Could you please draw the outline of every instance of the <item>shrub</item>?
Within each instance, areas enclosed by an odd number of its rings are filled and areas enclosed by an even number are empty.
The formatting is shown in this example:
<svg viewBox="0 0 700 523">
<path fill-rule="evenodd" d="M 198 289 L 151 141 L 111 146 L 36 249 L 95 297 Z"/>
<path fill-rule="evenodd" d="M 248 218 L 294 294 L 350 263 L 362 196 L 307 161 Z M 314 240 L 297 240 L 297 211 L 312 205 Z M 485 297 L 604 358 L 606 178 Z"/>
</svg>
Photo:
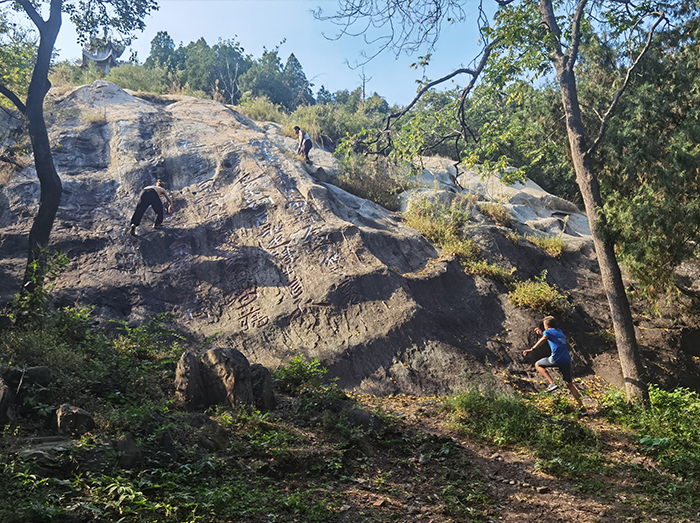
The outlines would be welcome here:
<svg viewBox="0 0 700 523">
<path fill-rule="evenodd" d="M 532 309 L 547 315 L 563 316 L 569 312 L 570 306 L 566 296 L 561 293 L 556 285 L 549 284 L 546 280 L 547 271 L 543 270 L 541 275 L 533 280 L 520 281 L 515 284 L 514 288 L 508 295 L 509 301 L 518 306 Z"/>
<path fill-rule="evenodd" d="M 649 384 L 650 407 L 645 409 L 641 406 L 627 403 L 623 391 L 611 390 L 606 396 L 603 402 L 603 411 L 608 419 L 621 422 L 635 430 L 635 437 L 638 444 L 644 452 L 656 458 L 669 472 L 685 477 L 700 478 L 700 412 L 700 397 L 697 392 L 682 388 L 667 391 L 660 389 L 657 385 Z"/>
<path fill-rule="evenodd" d="M 118 85 L 123 88 L 139 92 L 149 92 L 159 94 L 164 94 L 166 90 L 167 73 L 164 69 L 156 67 L 150 68 L 135 64 L 125 64 L 118 67 L 112 68 L 106 79 Z"/>
<path fill-rule="evenodd" d="M 399 209 L 399 194 L 414 187 L 414 183 L 400 171 L 398 167 L 383 157 L 370 158 L 354 153 L 346 153 L 342 159 L 342 173 L 335 184 L 346 191 L 357 196 L 374 202 L 389 210 L 395 211 Z"/>
<path fill-rule="evenodd" d="M 470 218 L 470 214 L 466 207 L 464 199 L 455 199 L 449 206 L 424 198 L 412 204 L 405 214 L 406 224 L 417 229 L 431 242 L 465 260 L 473 260 L 479 258 L 480 252 L 472 240 L 466 239 L 462 236 L 462 228 Z"/>
<path fill-rule="evenodd" d="M 290 361 L 289 364 L 280 366 L 272 372 L 273 381 L 278 388 L 286 393 L 296 394 L 305 388 L 315 390 L 320 388 L 323 376 L 327 373 L 327 369 L 322 366 L 317 358 L 311 358 L 308 362 L 304 362 L 302 355 L 294 356 Z"/>
<path fill-rule="evenodd" d="M 478 205 L 479 211 L 496 224 L 509 227 L 511 223 L 511 217 L 504 205 L 500 203 L 483 203 Z"/>
<path fill-rule="evenodd" d="M 487 277 L 500 282 L 507 286 L 513 285 L 515 281 L 514 276 L 515 269 L 508 270 L 495 264 L 490 263 L 485 260 L 477 260 L 475 261 L 470 261 L 464 264 L 465 271 L 469 274 L 476 274 Z"/>
<path fill-rule="evenodd" d="M 351 148 L 357 136 L 364 136 L 365 129 L 375 129 L 381 127 L 385 115 L 381 113 L 366 112 L 361 106 L 354 110 L 350 107 L 343 104 L 319 104 L 311 106 L 302 106 L 296 109 L 290 116 L 290 121 L 304 129 L 309 133 L 313 141 L 333 150 L 343 139 L 348 141 L 347 146 Z"/>
<path fill-rule="evenodd" d="M 525 235 L 525 239 L 529 241 L 556 259 L 560 258 L 566 249 L 566 244 L 562 238 L 558 236 Z"/>
<path fill-rule="evenodd" d="M 287 121 L 288 116 L 280 106 L 274 104 L 266 97 L 252 97 L 244 95 L 239 106 L 235 108 L 242 114 L 256 121 L 269 121 L 283 124 Z"/>
</svg>

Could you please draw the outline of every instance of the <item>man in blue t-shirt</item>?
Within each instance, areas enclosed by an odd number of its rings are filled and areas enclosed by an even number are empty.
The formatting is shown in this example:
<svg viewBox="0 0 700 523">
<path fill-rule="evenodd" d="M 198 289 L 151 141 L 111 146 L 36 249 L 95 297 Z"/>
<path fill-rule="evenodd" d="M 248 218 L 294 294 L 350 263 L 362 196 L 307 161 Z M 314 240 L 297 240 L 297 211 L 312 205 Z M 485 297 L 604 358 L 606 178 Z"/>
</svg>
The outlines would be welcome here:
<svg viewBox="0 0 700 523">
<path fill-rule="evenodd" d="M 561 330 L 556 327 L 556 322 L 554 316 L 548 316 L 543 319 L 544 332 L 538 328 L 534 329 L 537 334 L 542 336 L 532 348 L 523 351 L 523 356 L 526 356 L 536 350 L 546 342 L 549 343 L 551 350 L 551 356 L 540 359 L 535 364 L 536 369 L 547 381 L 549 385 L 545 390 L 550 393 L 558 388 L 558 387 L 546 368 L 551 367 L 557 367 L 562 374 L 562 378 L 579 405 L 579 414 L 586 417 L 587 413 L 582 401 L 580 393 L 572 381 L 571 364 L 571 358 L 569 353 L 565 336 Z"/>
</svg>

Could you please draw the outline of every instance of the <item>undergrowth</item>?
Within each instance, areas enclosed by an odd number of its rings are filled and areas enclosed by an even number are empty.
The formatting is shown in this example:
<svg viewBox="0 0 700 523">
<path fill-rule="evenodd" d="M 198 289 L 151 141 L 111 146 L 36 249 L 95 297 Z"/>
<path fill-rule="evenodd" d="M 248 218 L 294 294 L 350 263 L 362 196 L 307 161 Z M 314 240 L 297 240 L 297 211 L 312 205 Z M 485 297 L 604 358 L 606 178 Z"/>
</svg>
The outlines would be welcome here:
<svg viewBox="0 0 700 523">
<path fill-rule="evenodd" d="M 533 280 L 520 281 L 514 284 L 513 289 L 509 292 L 508 297 L 511 303 L 521 307 L 526 307 L 547 315 L 560 316 L 566 316 L 570 311 L 571 307 L 566 296 L 559 289 L 556 285 L 548 283 L 546 278 L 547 272 L 545 269 L 540 275 Z"/>
<path fill-rule="evenodd" d="M 525 235 L 525 239 L 529 241 L 541 249 L 554 258 L 557 259 L 561 258 L 567 247 L 566 242 L 559 236 L 528 235 Z"/>
<path fill-rule="evenodd" d="M 7 523 L 109 521 L 128 523 L 167 522 L 322 522 L 411 520 L 410 506 L 427 507 L 438 520 L 485 522 L 499 518 L 498 507 L 489 496 L 489 485 L 454 438 L 425 432 L 380 407 L 366 412 L 359 398 L 338 388 L 318 359 L 296 356 L 273 372 L 280 407 L 267 414 L 245 406 L 215 406 L 202 413 L 181 411 L 173 398 L 175 360 L 186 347 L 174 318 L 162 313 L 139 323 L 117 322 L 115 330 L 104 330 L 93 321 L 90 309 L 52 308 L 49 284 L 15 301 L 14 317 L 27 319 L 0 331 L 0 368 L 25 373 L 41 365 L 49 365 L 54 378 L 48 386 L 19 388 L 9 419 L 0 429 L 0 491 L 9 503 L 0 503 L 0 520 Z M 650 385 L 651 408 L 629 405 L 619 391 L 611 391 L 600 405 L 609 422 L 630 429 L 639 452 L 655 465 L 650 467 L 611 458 L 618 455 L 576 417 L 576 404 L 566 393 L 523 395 L 501 392 L 492 387 L 473 388 L 445 400 L 444 406 L 459 431 L 485 444 L 534 454 L 539 471 L 573 482 L 578 489 L 604 500 L 614 490 L 652 519 L 672 512 L 677 521 L 694 520 L 699 502 L 700 450 L 700 400 L 696 393 L 682 388 L 667 392 Z M 36 447 L 56 407 L 65 402 L 93 412 L 97 428 L 49 450 Z M 133 464 L 122 464 L 123 453 L 115 452 L 115 441 L 129 437 L 139 449 Z M 21 313 L 27 303 L 35 307 L 31 315 Z"/>
</svg>

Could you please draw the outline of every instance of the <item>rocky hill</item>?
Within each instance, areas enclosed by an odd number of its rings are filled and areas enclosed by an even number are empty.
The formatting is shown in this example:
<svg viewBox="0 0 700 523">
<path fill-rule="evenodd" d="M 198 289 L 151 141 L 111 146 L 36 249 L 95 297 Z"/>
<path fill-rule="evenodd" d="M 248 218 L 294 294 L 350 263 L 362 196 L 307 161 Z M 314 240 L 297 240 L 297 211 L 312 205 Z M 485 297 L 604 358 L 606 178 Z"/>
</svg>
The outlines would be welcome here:
<svg viewBox="0 0 700 523">
<path fill-rule="evenodd" d="M 403 224 L 402 216 L 333 186 L 339 168 L 330 154 L 315 147 L 310 167 L 294 158 L 295 139 L 283 134 L 278 124 L 254 122 L 219 102 L 189 98 L 147 100 L 103 80 L 68 92 L 51 94 L 46 108 L 55 159 L 65 190 L 54 228 L 51 248 L 67 254 L 72 262 L 55 289 L 59 305 L 94 306 L 97 319 L 137 322 L 155 313 L 174 313 L 196 351 L 206 339 L 216 335 L 216 345 L 239 348 L 250 360 L 272 368 L 300 353 L 318 358 L 342 387 L 369 393 L 433 394 L 455 391 L 486 371 L 509 377 L 505 381 L 526 389 L 535 387 L 532 361 L 520 357 L 541 314 L 509 304 L 506 287 L 486 277 L 465 274 L 457 260 L 443 255 L 417 231 Z M 549 194 L 531 182 L 506 188 L 499 181 L 456 169 L 448 160 L 427 159 L 421 188 L 406 195 L 405 201 L 420 194 L 449 199 L 466 192 L 481 200 L 500 199 L 514 218 L 510 229 L 522 238 L 516 244 L 505 237 L 509 229 L 490 222 L 473 204 L 468 232 L 489 259 L 526 280 L 547 271 L 547 279 L 568 293 L 573 312 L 562 324 L 573 348 L 575 376 L 595 374 L 612 383 L 622 384 L 615 349 L 603 333 L 611 325 L 585 218 L 574 205 Z M 39 184 L 28 156 L 3 167 L 0 191 L 0 297 L 2 304 L 18 290 L 26 257 L 26 238 L 38 205 Z M 635 314 L 646 366 L 663 384 L 696 387 L 700 352 L 695 319 L 678 313 L 655 319 L 642 314 Z M 140 189 L 162 178 L 174 201 L 175 213 L 167 214 L 163 229 L 153 229 L 151 210 L 133 237 L 127 234 Z M 536 232 L 561 235 L 568 248 L 558 261 L 522 237 Z M 14 145 L 16 121 L 3 115 L 0 132 L 4 149 Z"/>
</svg>

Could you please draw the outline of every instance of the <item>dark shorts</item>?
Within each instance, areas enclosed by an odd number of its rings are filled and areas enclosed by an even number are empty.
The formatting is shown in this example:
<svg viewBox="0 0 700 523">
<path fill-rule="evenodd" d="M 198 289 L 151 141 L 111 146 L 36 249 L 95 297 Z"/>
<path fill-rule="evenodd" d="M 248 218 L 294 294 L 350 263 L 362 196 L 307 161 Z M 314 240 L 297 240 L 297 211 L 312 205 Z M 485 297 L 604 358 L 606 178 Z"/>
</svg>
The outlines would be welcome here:
<svg viewBox="0 0 700 523">
<path fill-rule="evenodd" d="M 568 383 L 572 383 L 572 373 L 570 364 L 561 364 L 554 362 L 551 357 L 542 358 L 535 363 L 541 367 L 546 367 L 550 368 L 554 367 L 559 369 L 562 375 L 564 382 Z"/>
</svg>

